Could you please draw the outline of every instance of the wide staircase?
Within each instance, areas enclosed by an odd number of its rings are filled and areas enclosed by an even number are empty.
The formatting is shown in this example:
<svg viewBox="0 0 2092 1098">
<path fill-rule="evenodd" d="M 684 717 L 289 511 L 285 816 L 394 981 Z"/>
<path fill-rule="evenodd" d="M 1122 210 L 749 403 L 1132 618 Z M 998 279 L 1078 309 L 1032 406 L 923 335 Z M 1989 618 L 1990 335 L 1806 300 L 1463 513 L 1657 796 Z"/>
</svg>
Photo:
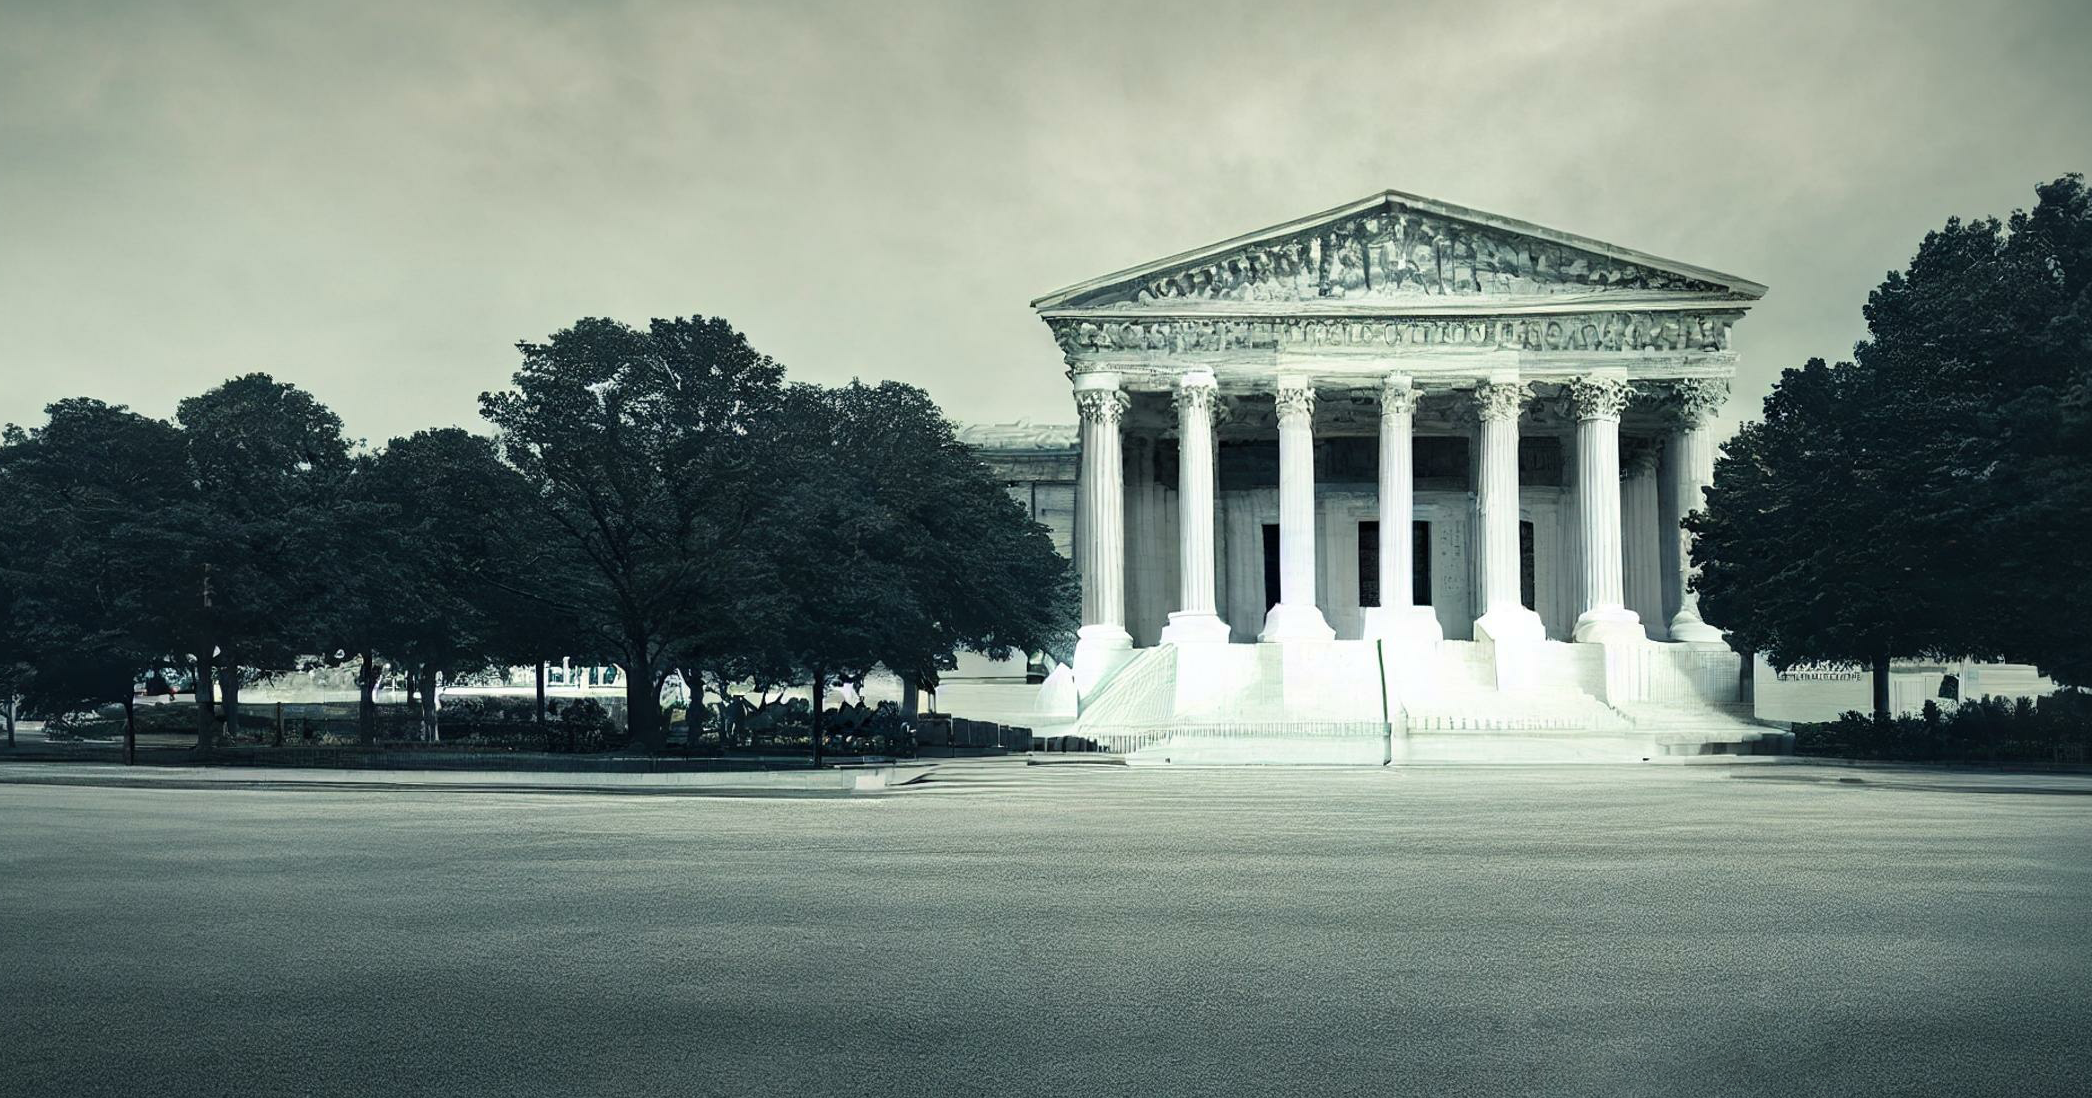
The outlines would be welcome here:
<svg viewBox="0 0 2092 1098">
<path fill-rule="evenodd" d="M 1361 640 L 1248 645 L 1164 646 L 1136 650 L 1083 700 L 1074 730 L 1134 764 L 1344 764 L 1593 761 L 1635 761 L 1738 752 L 1761 731 L 1736 702 L 1736 656 L 1659 643 L 1608 652 L 1602 645 L 1537 642 L 1513 647 L 1455 640 L 1409 651 Z"/>
</svg>

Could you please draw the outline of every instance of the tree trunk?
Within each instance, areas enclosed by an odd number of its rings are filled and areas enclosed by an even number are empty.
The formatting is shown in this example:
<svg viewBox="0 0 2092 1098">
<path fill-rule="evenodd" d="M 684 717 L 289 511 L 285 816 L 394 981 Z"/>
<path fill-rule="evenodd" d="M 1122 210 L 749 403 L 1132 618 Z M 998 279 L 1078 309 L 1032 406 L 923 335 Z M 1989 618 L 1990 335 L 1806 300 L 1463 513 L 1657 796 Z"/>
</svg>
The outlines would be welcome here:
<svg viewBox="0 0 2092 1098">
<path fill-rule="evenodd" d="M 136 761 L 135 694 L 127 693 L 124 700 L 125 724 L 124 763 L 128 765 L 134 765 Z"/>
<path fill-rule="evenodd" d="M 376 714 L 374 696 L 376 677 L 376 668 L 372 652 L 367 647 L 361 654 L 361 666 L 358 676 L 359 697 L 358 710 L 358 737 L 361 744 L 372 747 L 376 741 Z"/>
<path fill-rule="evenodd" d="M 19 698 L 11 696 L 6 700 L 5 711 L 5 728 L 8 746 L 11 750 L 15 746 L 16 738 L 16 730 Z"/>
<path fill-rule="evenodd" d="M 701 718 L 704 708 L 704 689 L 702 673 L 702 656 L 700 652 L 677 668 L 676 673 L 684 684 L 686 695 L 686 755 L 696 755 L 705 722 Z"/>
<path fill-rule="evenodd" d="M 239 671 L 236 665 L 230 663 L 219 670 L 223 717 L 228 738 L 236 739 L 239 733 L 240 704 L 239 699 Z"/>
<path fill-rule="evenodd" d="M 1879 724 L 1888 722 L 1890 718 L 1890 658 L 1887 654 L 1877 655 L 1873 662 L 1872 671 L 1872 703 L 1874 720 Z"/>
<path fill-rule="evenodd" d="M 214 712 L 213 695 L 216 674 L 212 656 L 208 650 L 215 647 L 207 640 L 201 647 L 207 651 L 197 656 L 194 683 L 194 693 L 198 719 L 196 747 L 198 751 L 208 751 L 214 746 L 216 735 L 216 716 Z"/>
<path fill-rule="evenodd" d="M 917 682 L 912 674 L 903 676 L 903 695 L 901 703 L 901 714 L 905 719 L 914 720 L 920 713 L 920 690 Z"/>
<path fill-rule="evenodd" d="M 273 746 L 279 748 L 284 747 L 285 729 L 282 701 L 274 702 L 274 713 Z"/>
<path fill-rule="evenodd" d="M 420 692 L 420 708 L 423 737 L 428 743 L 440 742 L 438 682 L 438 673 L 432 669 L 421 671 Z"/>
<path fill-rule="evenodd" d="M 717 685 L 717 694 L 720 699 L 717 724 L 719 739 L 719 753 L 722 757 L 726 754 L 733 728 L 734 715 L 730 701 L 729 686 L 723 662 L 714 675 Z"/>
<path fill-rule="evenodd" d="M 631 661 L 625 665 L 627 713 L 627 733 L 631 742 L 649 754 L 658 753 L 662 745 L 659 716 L 657 680 L 651 668 L 638 661 Z"/>
<path fill-rule="evenodd" d="M 815 667 L 812 687 L 811 744 L 812 763 L 816 768 L 823 764 L 822 750 L 823 710 L 825 690 L 825 671 Z"/>
<path fill-rule="evenodd" d="M 542 729 L 545 722 L 547 702 L 547 672 L 546 661 L 541 658 L 536 663 L 534 676 L 535 684 L 535 699 L 534 722 Z"/>
</svg>

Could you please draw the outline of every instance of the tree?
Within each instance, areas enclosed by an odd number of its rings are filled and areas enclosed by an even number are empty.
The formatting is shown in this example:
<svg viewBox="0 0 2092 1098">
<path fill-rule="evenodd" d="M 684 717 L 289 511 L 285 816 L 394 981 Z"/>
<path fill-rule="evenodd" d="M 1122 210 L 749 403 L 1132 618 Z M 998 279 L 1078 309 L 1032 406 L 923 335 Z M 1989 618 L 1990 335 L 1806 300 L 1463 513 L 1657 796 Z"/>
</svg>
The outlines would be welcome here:
<svg viewBox="0 0 2092 1098">
<path fill-rule="evenodd" d="M 353 496 L 373 523 L 364 538 L 375 551 L 359 571 L 352 643 L 358 646 L 364 711 L 369 711 L 376 658 L 381 655 L 408 672 L 416 688 L 424 737 L 438 738 L 437 680 L 481 671 L 495 664 L 504 647 L 496 614 L 513 517 L 528 506 L 528 485 L 499 459 L 493 441 L 454 427 L 422 431 L 396 440 L 360 465 Z"/>
<path fill-rule="evenodd" d="M 586 562 L 526 497 L 498 518 L 503 535 L 489 546 L 493 553 L 479 594 L 481 611 L 488 616 L 489 648 L 505 666 L 531 666 L 535 689 L 534 722 L 543 728 L 547 715 L 545 664 L 559 657 L 583 657 L 590 663 L 598 662 L 599 649 L 568 594 L 587 581 Z"/>
<path fill-rule="evenodd" d="M 1864 308 L 1870 333 L 1850 362 L 1788 370 L 1766 400 L 1764 421 L 1745 425 L 1725 447 L 1704 509 L 1689 517 L 1703 613 L 1782 669 L 1800 661 L 1853 662 L 1873 667 L 1876 719 L 1887 719 L 1889 662 L 1898 657 L 2025 659 L 2066 683 L 2092 679 L 2092 643 L 2082 628 L 2092 597 L 2075 564 L 2092 514 L 2092 230 L 2092 202 L 2075 176 L 2042 187 L 2036 212 L 1964 224 L 1957 219 L 1926 237 L 1905 273 L 1890 272 Z"/>
<path fill-rule="evenodd" d="M 1063 646 L 1075 626 L 1074 579 L 1046 533 L 992 478 L 923 391 L 892 382 L 870 387 L 856 382 L 836 389 L 794 385 L 784 415 L 788 494 L 765 530 L 778 587 L 773 604 L 777 658 L 813 686 L 815 762 L 819 762 L 824 692 L 833 682 L 858 680 L 881 664 L 912 685 L 934 688 L 939 673 L 952 667 L 961 648 L 1005 659 L 1012 653 Z"/>
<path fill-rule="evenodd" d="M 134 749 L 130 719 L 135 685 L 144 673 L 164 665 L 177 642 L 174 608 L 159 571 L 162 542 L 155 525 L 182 498 L 183 439 L 169 424 L 94 400 L 70 399 L 50 405 L 48 425 L 30 431 L 10 426 L 0 440 L 0 502 L 23 535 L 0 542 L 0 590 L 6 593 L 11 665 L 26 671 L 11 688 L 46 713 L 61 714 L 87 705 L 118 702 L 126 709 L 126 759 Z"/>
<path fill-rule="evenodd" d="M 1947 645 L 1944 601 L 1934 597 L 1923 537 L 1912 537 L 1897 450 L 1878 436 L 1895 421 L 1872 410 L 1869 380 L 1850 362 L 1832 367 L 1815 358 L 1799 370 L 1787 370 L 1764 403 L 1764 420 L 1745 424 L 1723 449 L 1704 507 L 1687 517 L 1703 615 L 1748 650 L 1764 653 L 1781 670 L 1802 662 L 1845 662 L 1873 668 L 1876 713 L 1886 717 L 1889 662 L 1893 657 L 1934 654 Z"/>
<path fill-rule="evenodd" d="M 481 394 L 482 414 L 499 429 L 503 455 L 530 485 L 532 504 L 588 568 L 562 599 L 602 651 L 615 653 L 626 677 L 629 734 L 648 751 L 662 746 L 659 692 L 678 654 L 691 647 L 679 630 L 702 609 L 708 576 L 744 538 L 752 516 L 778 485 L 761 470 L 782 392 L 783 369 L 722 320 L 694 317 L 655 321 L 643 332 L 608 319 L 585 319 L 541 342 L 519 344 L 523 357 L 511 391 Z"/>
<path fill-rule="evenodd" d="M 242 670 L 288 670 L 325 635 L 338 572 L 333 553 L 346 542 L 333 510 L 343 495 L 352 464 L 338 417 L 305 391 L 254 372 L 179 403 L 176 418 L 182 429 L 190 499 L 166 513 L 164 527 L 173 532 L 165 547 L 174 572 L 166 581 L 179 592 L 196 671 L 200 750 L 210 748 L 214 737 L 211 692 L 214 670 L 224 692 L 227 727 L 236 727 Z"/>
<path fill-rule="evenodd" d="M 2034 663 L 2060 682 L 2092 684 L 2092 586 L 2081 580 L 2084 533 L 2092 527 L 2092 197 L 2080 176 L 2070 175 L 2038 187 L 2034 210 L 1964 223 L 1954 218 L 1924 239 L 1905 273 L 1890 273 L 1866 304 L 1870 340 L 1856 348 L 1856 361 L 1890 388 L 1920 395 L 1903 414 L 1929 414 L 1924 445 L 1906 455 L 1915 505 L 1951 545 L 1940 579 L 1961 597 L 1955 618 L 1980 636 L 1976 645 L 2012 660 Z"/>
</svg>

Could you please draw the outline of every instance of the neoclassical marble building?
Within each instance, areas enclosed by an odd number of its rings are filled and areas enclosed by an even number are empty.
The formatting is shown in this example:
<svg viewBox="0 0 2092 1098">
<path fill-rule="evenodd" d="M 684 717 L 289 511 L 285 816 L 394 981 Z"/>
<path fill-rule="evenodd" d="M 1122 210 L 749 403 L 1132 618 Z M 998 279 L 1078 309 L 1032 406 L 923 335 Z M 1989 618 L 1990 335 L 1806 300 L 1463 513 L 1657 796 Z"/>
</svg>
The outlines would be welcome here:
<svg viewBox="0 0 2092 1098">
<path fill-rule="evenodd" d="M 1083 624 L 1072 670 L 1050 681 L 1041 700 L 1043 718 L 1155 761 L 1501 757 L 1506 752 L 1642 758 L 1739 738 L 1740 660 L 1697 614 L 1680 515 L 1696 506 L 1713 464 L 1707 419 L 1723 402 L 1736 361 L 1729 333 L 1765 289 L 1743 278 L 1392 190 L 1322 213 L 1075 285 L 1034 301 L 1067 365 L 1080 426 L 1073 440 L 1051 428 L 992 428 L 969 436 L 1019 497 L 1071 547 L 1083 581 Z"/>
</svg>

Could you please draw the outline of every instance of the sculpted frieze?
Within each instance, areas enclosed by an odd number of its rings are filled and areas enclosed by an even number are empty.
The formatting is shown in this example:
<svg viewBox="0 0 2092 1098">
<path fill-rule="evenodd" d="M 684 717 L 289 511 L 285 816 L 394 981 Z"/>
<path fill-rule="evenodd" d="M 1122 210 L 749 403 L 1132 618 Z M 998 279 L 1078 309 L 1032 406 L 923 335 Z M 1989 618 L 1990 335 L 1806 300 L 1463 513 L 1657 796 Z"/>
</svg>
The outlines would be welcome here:
<svg viewBox="0 0 2092 1098">
<path fill-rule="evenodd" d="M 1465 347 L 1486 350 L 1555 351 L 1718 351 L 1727 349 L 1734 313 L 1639 311 L 1515 317 L 1416 318 L 1390 319 L 1290 318 L 1205 319 L 1193 318 L 1111 320 L 1062 317 L 1048 320 L 1056 340 L 1066 355 L 1115 351 L 1164 354 L 1309 347 Z"/>
<path fill-rule="evenodd" d="M 1522 296 L 1613 291 L 1721 292 L 1724 287 L 1578 248 L 1461 221 L 1395 204 L 1342 221 L 1263 243 L 1106 290 L 1081 303 L 1085 305 L 1127 304 L 1156 305 L 1177 301 L 1293 302 L 1321 300 L 1375 301 L 1487 295 Z"/>
</svg>

